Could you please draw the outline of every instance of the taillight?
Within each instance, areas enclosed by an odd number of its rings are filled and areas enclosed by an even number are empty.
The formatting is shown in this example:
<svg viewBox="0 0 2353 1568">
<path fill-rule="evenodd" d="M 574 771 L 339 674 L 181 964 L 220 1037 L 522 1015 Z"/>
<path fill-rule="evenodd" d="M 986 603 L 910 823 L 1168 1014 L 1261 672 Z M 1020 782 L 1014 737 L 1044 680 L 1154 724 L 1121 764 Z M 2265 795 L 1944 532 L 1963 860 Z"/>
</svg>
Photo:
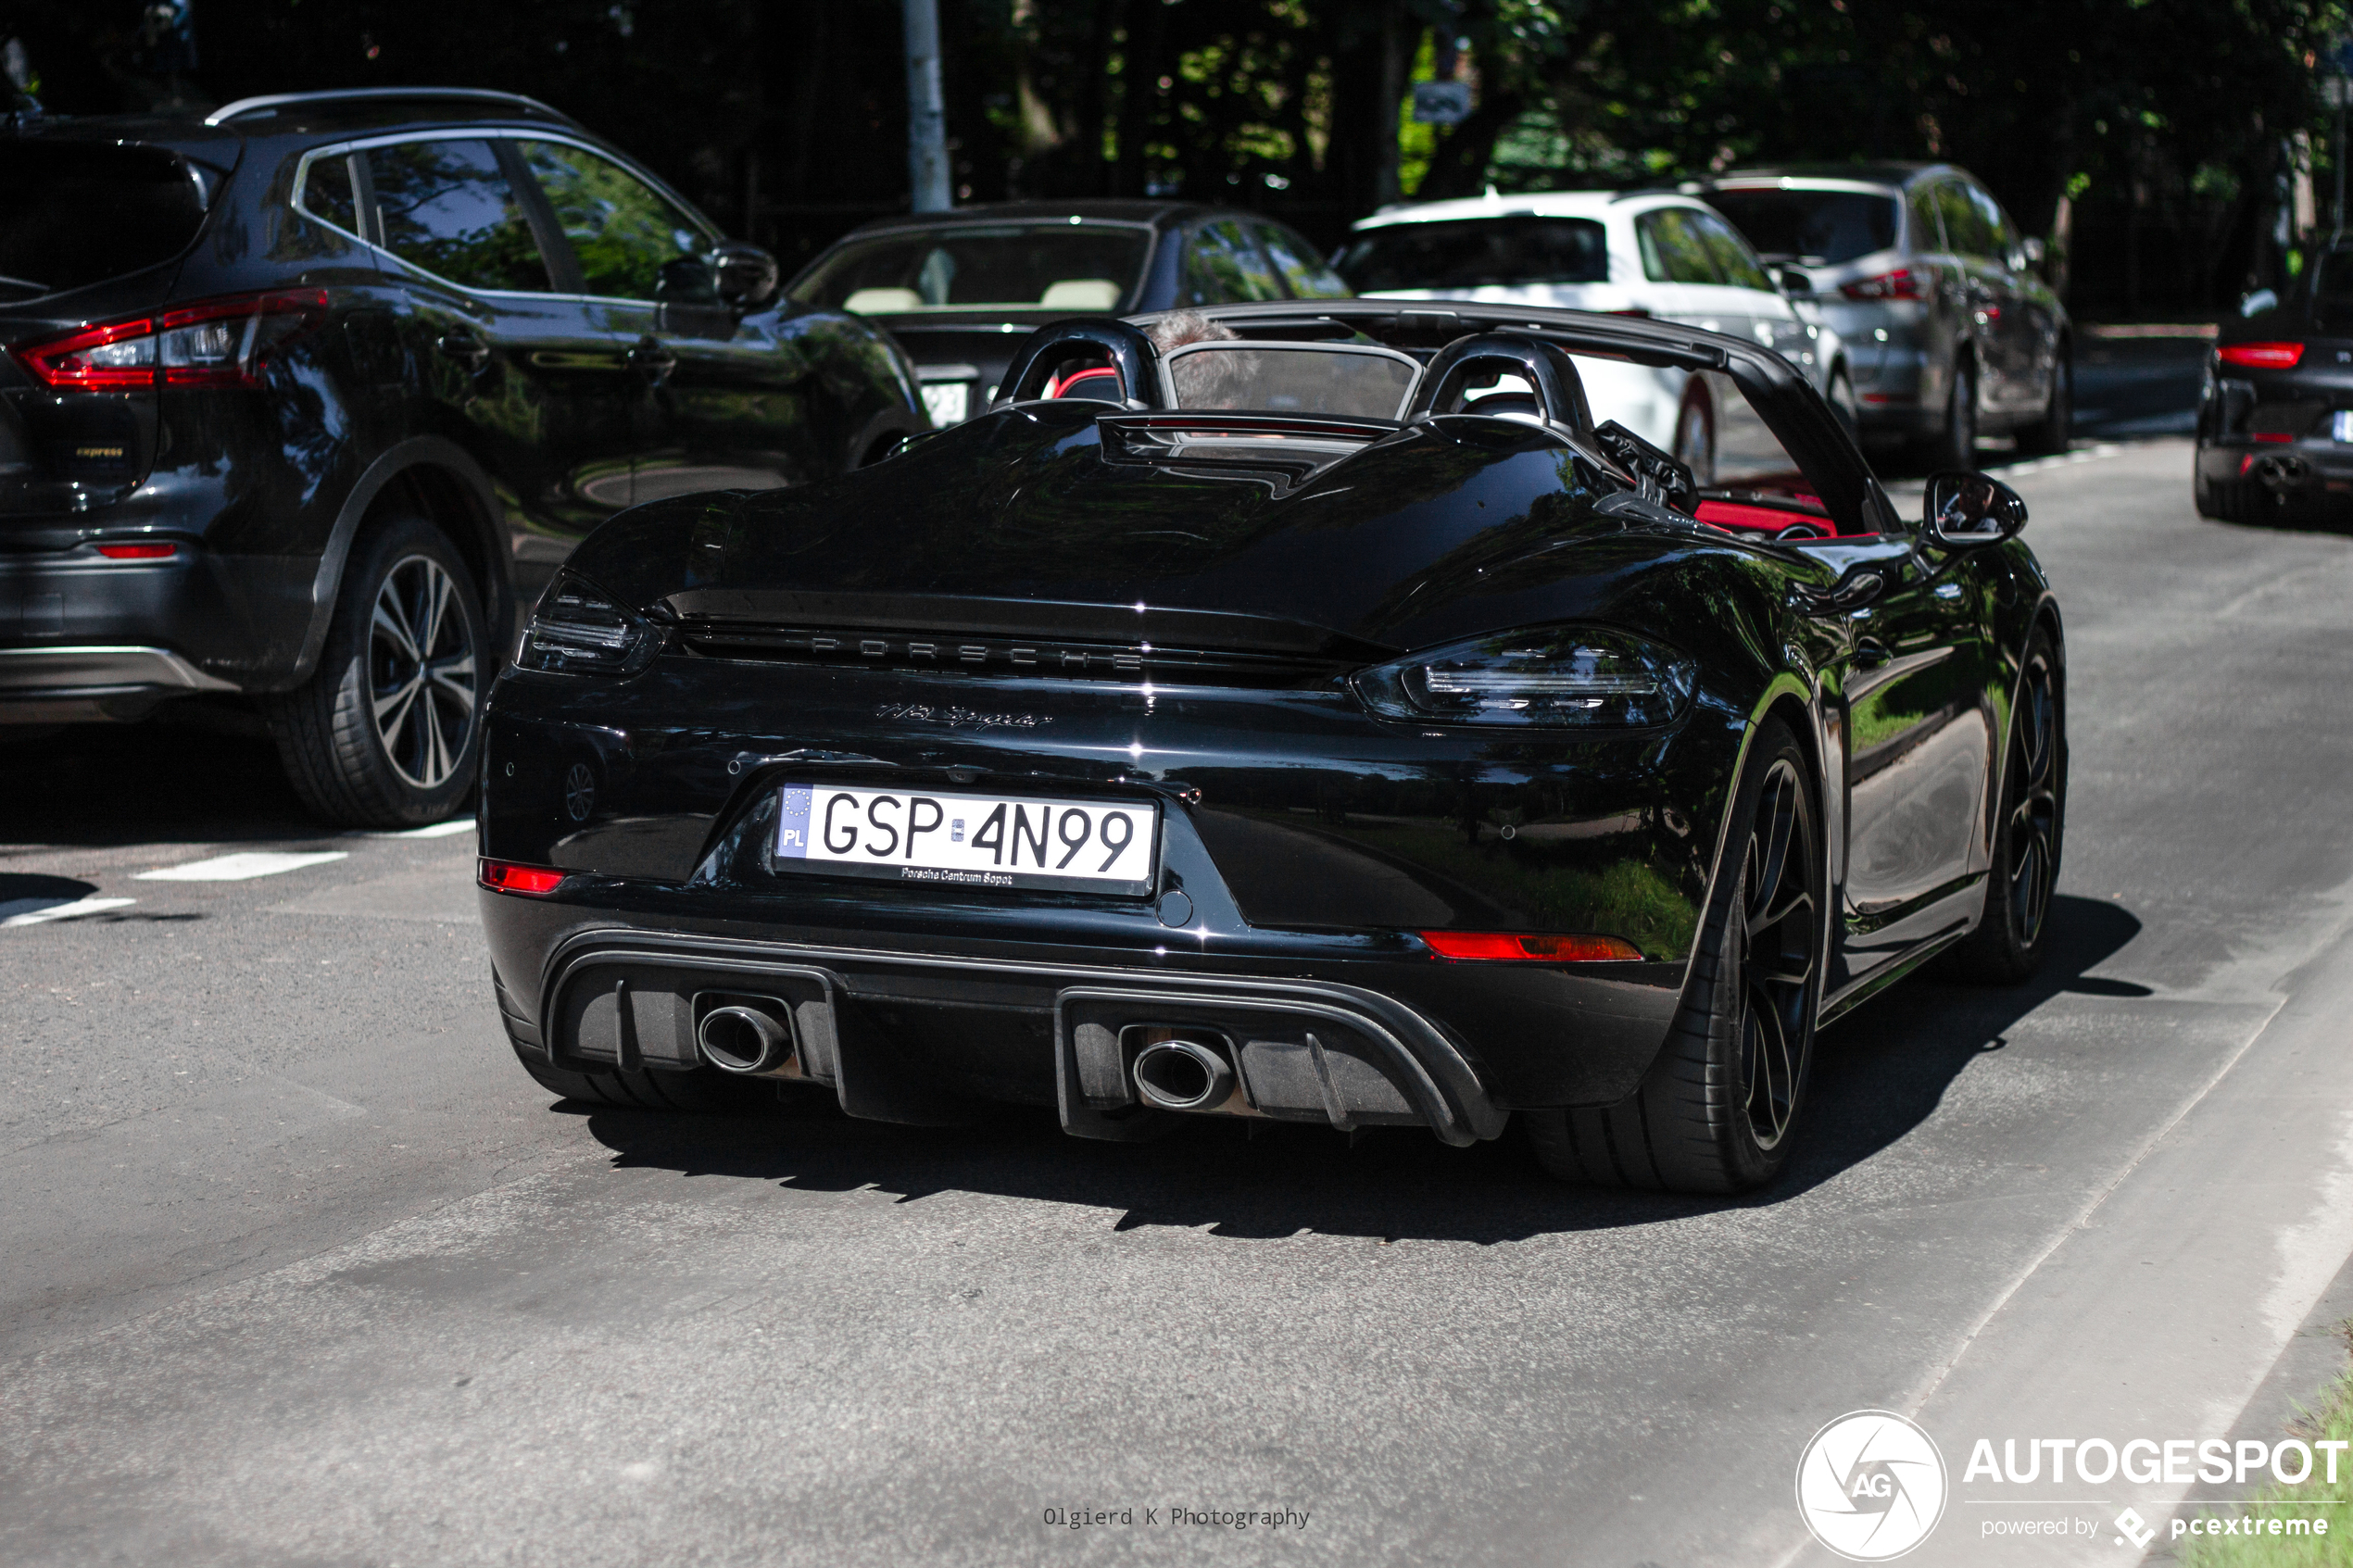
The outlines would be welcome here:
<svg viewBox="0 0 2353 1568">
<path fill-rule="evenodd" d="M 95 546 L 97 553 L 103 558 L 115 560 L 151 560 L 170 558 L 177 554 L 177 546 L 170 543 L 127 543 L 123 544 L 101 544 Z"/>
<path fill-rule="evenodd" d="M 2296 366 L 2304 350 L 2302 343 L 2274 342 L 2253 342 L 2221 345 L 2216 352 L 2222 363 L 2250 368 L 2286 369 Z"/>
<path fill-rule="evenodd" d="M 267 352 L 325 320 L 329 298 L 323 290 L 293 290 L 205 302 L 153 317 L 99 324 L 57 338 L 14 345 L 9 352 L 43 384 L 60 390 L 131 390 L 161 384 L 172 386 L 258 386 Z"/>
<path fill-rule="evenodd" d="M 1617 937 L 1580 935 L 1563 935 L 1428 931 L 1418 935 L 1438 957 L 1453 960 L 1556 962 L 1639 960 L 1642 954 L 1631 945 Z"/>
<path fill-rule="evenodd" d="M 1848 298 L 1858 300 L 1919 299 L 1925 297 L 1927 281 L 1920 273 L 1906 268 L 1842 284 L 1841 293 Z"/>
<path fill-rule="evenodd" d="M 493 890 L 533 896 L 543 896 L 555 890 L 567 874 L 558 870 L 532 867 L 484 858 L 479 860 L 478 879 L 480 885 Z"/>
</svg>

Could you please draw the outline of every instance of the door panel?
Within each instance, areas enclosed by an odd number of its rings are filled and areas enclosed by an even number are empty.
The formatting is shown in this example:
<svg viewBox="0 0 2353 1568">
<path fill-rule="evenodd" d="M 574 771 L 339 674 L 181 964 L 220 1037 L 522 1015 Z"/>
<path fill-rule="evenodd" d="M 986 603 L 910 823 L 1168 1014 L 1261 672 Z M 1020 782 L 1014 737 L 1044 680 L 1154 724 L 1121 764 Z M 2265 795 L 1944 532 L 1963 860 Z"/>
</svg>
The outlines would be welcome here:
<svg viewBox="0 0 2353 1568">
<path fill-rule="evenodd" d="M 1948 558 L 1938 574 L 1908 540 L 1891 540 L 1884 571 L 1894 574 L 1894 584 L 1877 602 L 1845 618 L 1850 646 L 1839 671 L 1846 711 L 1848 833 L 1843 906 L 1844 973 L 1832 970 L 1832 989 L 1896 959 L 1948 926 L 1954 918 L 1950 902 L 1983 867 L 1984 795 L 1992 759 L 1994 726 L 1986 700 L 1987 650 L 1973 587 L 1958 561 Z"/>
<path fill-rule="evenodd" d="M 803 483 L 838 470 L 844 458 L 828 445 L 824 394 L 798 349 L 773 337 L 762 319 L 743 320 L 718 301 L 707 254 L 720 238 L 700 220 L 625 166 L 570 144 L 522 140 L 516 146 L 579 264 L 583 288 L 624 351 L 632 500 L 638 503 L 714 489 L 765 489 Z"/>
<path fill-rule="evenodd" d="M 533 594 L 581 535 L 630 501 L 626 445 L 629 413 L 620 345 L 594 307 L 553 291 L 560 273 L 539 241 L 492 143 L 474 139 L 432 139 L 372 147 L 362 154 L 366 191 L 384 248 L 422 271 L 407 274 L 398 324 L 428 396 L 484 465 L 505 509 L 520 593 Z"/>
</svg>

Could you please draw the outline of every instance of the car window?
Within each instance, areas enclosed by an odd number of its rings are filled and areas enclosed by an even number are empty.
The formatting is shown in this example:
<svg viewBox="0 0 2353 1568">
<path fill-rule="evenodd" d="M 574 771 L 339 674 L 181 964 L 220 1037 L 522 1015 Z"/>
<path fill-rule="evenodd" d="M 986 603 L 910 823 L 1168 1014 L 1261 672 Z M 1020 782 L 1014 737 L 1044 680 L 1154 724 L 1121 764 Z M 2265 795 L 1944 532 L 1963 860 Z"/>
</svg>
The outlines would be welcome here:
<svg viewBox="0 0 2353 1568">
<path fill-rule="evenodd" d="M 1715 284 L 1719 281 L 1704 238 L 1690 220 L 1692 214 L 1683 208 L 1666 208 L 1640 214 L 1635 223 L 1646 277 L 1651 281 Z"/>
<path fill-rule="evenodd" d="M 167 260 L 195 241 L 207 209 L 184 162 L 159 148 L 114 143 L 75 143 L 38 136 L 0 140 L 0 300 L 31 297 L 119 277 Z"/>
<path fill-rule="evenodd" d="M 1346 297 L 1351 292 L 1346 282 L 1316 257 L 1315 252 L 1294 234 L 1276 224 L 1259 224 L 1255 231 L 1265 253 L 1282 276 L 1292 295 L 1308 298 Z"/>
<path fill-rule="evenodd" d="M 1183 345 L 1166 356 L 1166 372 L 1178 407 L 1190 409 L 1252 410 L 1398 419 L 1419 370 L 1411 358 L 1392 351 L 1323 345 L 1211 341 Z"/>
<path fill-rule="evenodd" d="M 598 296 L 653 300 L 664 265 L 708 252 L 715 239 L 695 217 L 619 164 L 581 148 L 559 143 L 520 142 L 517 148 L 544 192 L 579 262 L 585 292 Z"/>
<path fill-rule="evenodd" d="M 1187 255 L 1187 289 L 1190 303 L 1197 305 L 1272 300 L 1283 297 L 1283 292 L 1270 269 L 1237 222 L 1229 220 L 1206 224 L 1195 232 Z"/>
<path fill-rule="evenodd" d="M 1994 232 L 1971 200 L 1969 190 L 1957 181 L 1945 181 L 1938 183 L 1935 197 L 1950 250 L 1967 257 L 1983 257 L 1993 254 Z"/>
<path fill-rule="evenodd" d="M 2019 249 L 2016 232 L 2007 215 L 1991 194 L 1979 186 L 1971 185 L 1966 188 L 1969 199 L 1989 238 L 1987 255 L 2008 258 Z"/>
<path fill-rule="evenodd" d="M 1682 215 L 1698 233 L 1708 253 L 1721 282 L 1731 286 L 1772 292 L 1774 287 L 1746 244 L 1727 221 L 1715 214 L 1691 211 Z"/>
<path fill-rule="evenodd" d="M 1771 187 L 1730 189 L 1710 192 L 1707 198 L 1761 254 L 1824 265 L 1837 265 L 1894 245 L 1897 222 L 1897 203 L 1889 196 L 1865 192 Z"/>
<path fill-rule="evenodd" d="M 792 299 L 863 315 L 1039 307 L 1071 312 L 1112 312 L 1136 292 L 1147 254 L 1150 233 L 1140 227 L 1061 220 L 1007 224 L 958 223 L 843 240 L 818 258 L 789 287 Z"/>
<path fill-rule="evenodd" d="M 1947 249 L 1937 207 L 1936 184 L 1932 182 L 1912 188 L 1908 200 L 1912 232 L 1910 242 L 1913 250 L 1920 252 L 1938 252 Z"/>
<path fill-rule="evenodd" d="M 351 233 L 359 234 L 358 207 L 347 155 L 337 155 L 315 159 L 305 172 L 298 203 L 309 214 Z"/>
<path fill-rule="evenodd" d="M 1609 281 L 1606 234 L 1603 224 L 1591 220 L 1514 214 L 1491 218 L 1386 224 L 1358 232 L 1341 253 L 1339 265 L 1342 275 L 1360 291 L 1592 283 Z"/>
<path fill-rule="evenodd" d="M 370 148 L 365 154 L 385 249 L 422 270 L 462 286 L 487 290 L 547 291 L 551 276 L 491 144 L 480 140 L 435 140 Z"/>
</svg>

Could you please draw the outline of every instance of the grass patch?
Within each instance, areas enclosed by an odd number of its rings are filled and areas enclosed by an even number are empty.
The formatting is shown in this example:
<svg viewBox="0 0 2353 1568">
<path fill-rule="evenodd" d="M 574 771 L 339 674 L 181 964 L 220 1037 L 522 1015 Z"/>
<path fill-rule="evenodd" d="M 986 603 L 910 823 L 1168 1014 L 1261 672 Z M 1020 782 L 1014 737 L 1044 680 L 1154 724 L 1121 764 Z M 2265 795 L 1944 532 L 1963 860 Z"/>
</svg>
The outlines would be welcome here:
<svg viewBox="0 0 2353 1568">
<path fill-rule="evenodd" d="M 2248 1506 L 2240 1511 L 2245 1517 L 2327 1519 L 2327 1536 L 2183 1537 L 2184 1568 L 2353 1568 L 2353 1449 L 2337 1452 L 2336 1482 L 2329 1483 L 2325 1456 L 2315 1452 L 2312 1476 L 2300 1485 L 2271 1486 L 2253 1500 L 2265 1506 Z M 2353 1441 L 2353 1369 L 2347 1370 L 2325 1393 L 2318 1408 L 2296 1426 L 2294 1436 L 2309 1443 L 2321 1440 Z"/>
</svg>

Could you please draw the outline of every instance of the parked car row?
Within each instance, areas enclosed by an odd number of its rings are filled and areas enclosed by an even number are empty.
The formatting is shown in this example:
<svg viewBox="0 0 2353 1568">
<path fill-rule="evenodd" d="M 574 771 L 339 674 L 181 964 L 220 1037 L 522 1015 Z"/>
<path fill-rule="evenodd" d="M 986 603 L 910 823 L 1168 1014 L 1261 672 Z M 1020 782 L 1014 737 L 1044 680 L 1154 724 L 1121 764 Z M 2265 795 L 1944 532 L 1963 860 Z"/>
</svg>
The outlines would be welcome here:
<svg viewBox="0 0 2353 1568">
<path fill-rule="evenodd" d="M 473 789 L 484 700 L 532 604 L 578 541 L 621 508 L 689 493 L 799 486 L 879 460 L 910 436 L 967 420 L 1000 395 L 1007 365 L 1035 328 L 1060 319 L 1364 295 L 1536 305 L 1642 316 L 1729 334 L 1780 353 L 1860 434 L 1928 435 L 1947 466 L 1967 467 L 1979 429 L 2012 428 L 2031 445 L 2066 441 L 2068 323 L 1997 204 L 1951 168 L 1735 173 L 1702 190 L 1487 198 L 1390 210 L 1366 220 L 1329 262 L 1293 230 L 1254 213 L 1178 202 L 1020 203 L 889 220 L 852 232 L 782 287 L 773 257 L 735 240 L 626 155 L 542 104 L 502 93 L 412 88 L 246 99 L 205 117 L 19 120 L 0 143 L 0 726 L 138 719 L 173 699 L 209 694 L 259 709 L 307 805 L 338 823 L 396 827 L 447 817 Z M 1674 454 L 1706 484 L 1778 459 L 1721 371 L 1579 358 L 1594 412 Z"/>
</svg>

